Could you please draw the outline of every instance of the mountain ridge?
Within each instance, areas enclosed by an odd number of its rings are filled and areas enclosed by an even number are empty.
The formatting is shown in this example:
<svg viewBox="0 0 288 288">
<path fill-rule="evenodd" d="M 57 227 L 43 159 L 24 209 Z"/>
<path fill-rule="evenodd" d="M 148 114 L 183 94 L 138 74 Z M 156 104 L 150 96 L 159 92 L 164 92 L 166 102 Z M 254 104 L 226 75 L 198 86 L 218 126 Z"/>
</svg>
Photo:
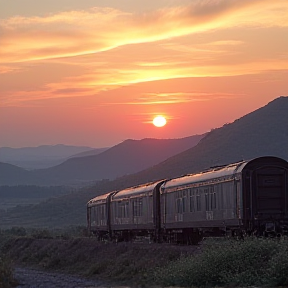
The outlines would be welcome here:
<svg viewBox="0 0 288 288">
<path fill-rule="evenodd" d="M 61 144 L 56 145 L 42 145 L 35 147 L 24 147 L 20 148 L 4 147 L 0 147 L 0 162 L 8 163 L 22 168 L 30 170 L 51 167 L 64 162 L 67 158 L 72 157 L 76 154 L 76 155 L 81 152 L 87 152 L 98 148 L 94 148 L 86 146 L 76 146 Z"/>
<path fill-rule="evenodd" d="M 147 138 L 139 140 L 128 139 L 96 155 L 91 155 L 79 157 L 77 155 L 55 166 L 48 168 L 29 171 L 29 174 L 25 173 L 23 177 L 18 177 L 17 182 L 12 175 L 3 179 L 0 172 L 0 185 L 17 185 L 21 184 L 44 185 L 83 185 L 87 182 L 105 179 L 113 179 L 128 174 L 135 173 L 154 165 L 164 160 L 169 157 L 185 150 L 197 144 L 203 138 L 205 134 L 200 135 L 195 135 L 178 139 L 159 139 Z M 92 153 L 91 150 L 87 152 Z"/>
<path fill-rule="evenodd" d="M 153 180 L 156 178 L 176 177 L 184 174 L 196 172 L 210 167 L 229 163 L 236 162 L 242 159 L 247 160 L 264 155 L 271 156 L 276 156 L 288 160 L 288 97 L 282 96 L 270 102 L 266 105 L 234 121 L 219 128 L 213 129 L 195 146 L 183 152 L 171 157 L 163 162 L 145 171 L 147 178 Z M 186 159 L 194 159 L 190 163 Z M 158 175 L 158 177 L 151 177 L 154 175 Z M 161 170 L 161 173 L 156 172 Z"/>
<path fill-rule="evenodd" d="M 236 162 L 242 159 L 249 160 L 261 156 L 272 156 L 281 157 L 288 160 L 288 97 L 280 97 L 266 105 L 220 128 L 214 129 L 199 141 L 197 145 L 165 160 L 154 166 L 139 172 L 118 178 L 112 181 L 106 180 L 99 181 L 89 187 L 82 188 L 78 192 L 46 201 L 34 206 L 29 209 L 19 207 L 12 209 L 3 216 L 2 225 L 10 226 L 16 225 L 31 225 L 41 227 L 57 227 L 71 225 L 86 225 L 86 213 L 85 208 L 88 201 L 96 196 L 112 191 L 118 190 L 153 181 L 168 178 L 174 178 L 178 176 L 199 172 L 208 169 L 209 167 Z"/>
</svg>

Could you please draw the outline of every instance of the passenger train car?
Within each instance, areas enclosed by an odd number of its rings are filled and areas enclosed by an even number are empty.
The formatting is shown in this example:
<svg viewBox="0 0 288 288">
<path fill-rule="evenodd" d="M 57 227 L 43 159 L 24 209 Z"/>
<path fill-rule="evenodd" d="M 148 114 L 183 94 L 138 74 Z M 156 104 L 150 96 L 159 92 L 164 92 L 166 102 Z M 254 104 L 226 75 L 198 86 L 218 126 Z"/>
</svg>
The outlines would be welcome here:
<svg viewBox="0 0 288 288">
<path fill-rule="evenodd" d="M 138 236 L 146 236 L 155 241 L 160 242 L 165 241 L 183 243 L 196 243 L 204 236 L 237 235 L 254 234 L 259 236 L 276 235 L 283 235 L 288 233 L 288 163 L 283 159 L 270 156 L 266 156 L 253 159 L 249 161 L 243 161 L 219 167 L 215 167 L 203 172 L 184 176 L 172 179 L 166 179 L 98 196 L 90 200 L 87 205 L 87 217 L 89 233 L 96 235 L 101 239 L 131 240 Z"/>
</svg>

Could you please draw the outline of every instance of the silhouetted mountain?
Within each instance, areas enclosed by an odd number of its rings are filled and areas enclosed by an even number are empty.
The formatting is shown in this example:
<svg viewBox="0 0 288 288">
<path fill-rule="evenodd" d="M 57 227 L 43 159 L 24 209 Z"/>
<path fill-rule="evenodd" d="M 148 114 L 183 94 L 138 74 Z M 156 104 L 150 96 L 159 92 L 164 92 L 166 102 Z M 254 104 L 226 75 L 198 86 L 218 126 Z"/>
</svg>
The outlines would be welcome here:
<svg viewBox="0 0 288 288">
<path fill-rule="evenodd" d="M 11 164 L 5 163 L 0 162 L 0 181 L 1 185 L 8 185 L 12 182 L 25 184 L 32 180 L 30 177 L 30 173 L 24 169 Z"/>
<path fill-rule="evenodd" d="M 127 140 L 109 149 L 98 155 L 82 157 L 72 158 L 57 166 L 42 170 L 34 171 L 34 175 L 43 179 L 47 179 L 48 182 L 54 184 L 81 183 L 84 181 L 92 181 L 104 179 L 114 179 L 123 175 L 135 173 L 152 166 L 166 159 L 171 156 L 195 146 L 205 135 L 196 135 L 180 139 L 159 139 Z"/>
<path fill-rule="evenodd" d="M 230 163 L 243 159 L 251 159 L 260 156 L 277 156 L 288 160 L 288 97 L 280 97 L 261 108 L 237 120 L 230 124 L 225 125 L 221 128 L 213 130 L 194 147 L 174 156 L 155 166 L 135 174 L 119 178 L 113 181 L 105 180 L 98 182 L 92 187 L 88 187 L 80 190 L 79 192 L 47 201 L 27 209 L 19 207 L 17 209 L 13 209 L 2 218 L 2 225 L 13 225 L 16 220 L 18 225 L 29 223 L 34 226 L 48 226 L 85 225 L 86 217 L 86 204 L 88 200 L 97 195 L 103 194 L 109 191 L 117 190 L 158 179 L 170 178 L 189 173 L 197 172 L 213 166 Z"/>
<path fill-rule="evenodd" d="M 57 165 L 65 161 L 67 158 L 79 153 L 84 152 L 94 151 L 96 155 L 97 149 L 85 146 L 72 146 L 59 144 L 57 145 L 44 145 L 36 147 L 26 147 L 20 148 L 0 147 L 0 162 L 3 162 L 15 165 L 29 170 L 34 169 L 46 168 Z M 99 153 L 103 151 L 100 147 Z"/>
<path fill-rule="evenodd" d="M 111 147 L 106 147 L 104 148 L 98 148 L 87 151 L 86 151 L 69 156 L 71 157 L 66 157 L 69 158 L 83 157 L 88 156 L 94 156 L 99 154 L 102 153 L 110 148 Z"/>
<path fill-rule="evenodd" d="M 3 179 L 0 172 L 0 185 L 8 184 L 11 185 L 28 184 L 47 185 L 63 185 L 74 184 L 83 185 L 88 181 L 94 181 L 104 179 L 113 179 L 128 174 L 135 173 L 152 166 L 166 159 L 171 156 L 190 148 L 196 145 L 205 135 L 197 135 L 180 139 L 157 139 L 127 140 L 97 155 L 81 157 L 73 157 L 56 166 L 50 168 L 28 171 L 26 179 L 20 178 L 14 179 L 12 174 L 7 173 L 10 177 Z M 93 149 L 87 152 L 93 151 L 96 153 Z"/>
<path fill-rule="evenodd" d="M 158 179 L 174 177 L 189 173 L 193 173 L 214 166 L 232 163 L 243 159 L 246 160 L 261 156 L 277 156 L 288 160 L 288 97 L 282 96 L 269 103 L 265 106 L 237 120 L 230 124 L 225 124 L 223 127 L 213 130 L 194 147 L 174 156 L 159 164 L 151 168 L 134 175 L 140 182 L 144 182 Z"/>
</svg>

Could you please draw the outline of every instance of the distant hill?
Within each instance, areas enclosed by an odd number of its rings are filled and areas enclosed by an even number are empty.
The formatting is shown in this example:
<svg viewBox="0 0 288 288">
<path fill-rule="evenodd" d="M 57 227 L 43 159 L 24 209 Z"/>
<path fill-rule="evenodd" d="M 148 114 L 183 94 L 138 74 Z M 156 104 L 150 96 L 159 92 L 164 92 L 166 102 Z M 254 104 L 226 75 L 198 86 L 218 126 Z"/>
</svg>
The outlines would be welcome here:
<svg viewBox="0 0 288 288">
<path fill-rule="evenodd" d="M 90 150 L 75 154 L 71 156 L 67 157 L 68 158 L 74 158 L 79 157 L 92 156 L 97 155 L 109 149 L 111 147 L 106 147 L 104 148 L 97 148 Z"/>
<path fill-rule="evenodd" d="M 5 163 L 0 162 L 0 173 L 1 185 L 5 185 L 9 184 L 11 180 L 11 176 L 12 176 L 15 182 L 22 182 L 26 185 L 26 181 L 30 181 L 33 179 L 30 179 L 30 173 L 24 169 L 11 164 Z"/>
<path fill-rule="evenodd" d="M 225 124 L 223 127 L 213 130 L 194 147 L 174 156 L 159 164 L 133 176 L 143 182 L 159 179 L 174 177 L 189 173 L 193 173 L 214 166 L 226 164 L 238 161 L 243 159 L 246 160 L 265 155 L 281 157 L 288 160 L 288 97 L 282 96 L 269 103 L 265 106 L 237 120 L 230 124 Z"/>
<path fill-rule="evenodd" d="M 42 226 L 52 227 L 72 225 L 86 225 L 86 204 L 89 199 L 98 195 L 111 191 L 158 179 L 168 178 L 198 171 L 217 165 L 234 162 L 243 159 L 249 159 L 261 156 L 268 155 L 281 157 L 288 160 L 288 97 L 280 97 L 269 103 L 265 106 L 235 121 L 220 128 L 213 130 L 194 147 L 172 157 L 155 166 L 137 173 L 122 177 L 113 181 L 105 180 L 99 181 L 93 186 L 84 188 L 75 193 L 49 200 L 34 206 L 28 209 L 24 207 L 18 207 L 2 214 L 1 223 L 2 227 L 16 225 L 33 226 L 44 227 Z"/>
<path fill-rule="evenodd" d="M 3 162 L 15 165 L 29 170 L 34 169 L 38 169 L 45 168 L 57 165 L 65 161 L 67 158 L 72 157 L 76 154 L 77 155 L 80 153 L 86 152 L 93 151 L 94 154 L 104 152 L 103 148 L 97 149 L 85 146 L 75 146 L 59 144 L 57 145 L 44 145 L 36 147 L 26 147 L 20 148 L 0 147 L 0 162 Z"/>
<path fill-rule="evenodd" d="M 2 178 L 0 172 L 0 185 L 17 185 L 21 184 L 52 185 L 84 185 L 89 181 L 95 181 L 103 179 L 113 179 L 128 174 L 132 174 L 157 164 L 172 156 L 190 148 L 196 145 L 206 134 L 201 135 L 196 135 L 180 139 L 159 139 L 127 140 L 97 155 L 81 157 L 74 157 L 79 155 L 75 155 L 71 158 L 56 166 L 49 168 L 30 171 L 24 179 L 20 178 L 15 180 L 13 173 L 7 175 L 5 179 Z M 90 150 L 89 153 L 94 150 Z"/>
</svg>

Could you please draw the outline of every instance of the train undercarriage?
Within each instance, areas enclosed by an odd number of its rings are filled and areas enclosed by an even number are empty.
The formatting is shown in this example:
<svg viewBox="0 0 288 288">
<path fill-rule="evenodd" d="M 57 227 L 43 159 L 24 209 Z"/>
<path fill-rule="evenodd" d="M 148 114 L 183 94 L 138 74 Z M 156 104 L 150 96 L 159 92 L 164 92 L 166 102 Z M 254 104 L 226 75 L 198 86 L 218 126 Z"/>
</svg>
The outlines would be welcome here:
<svg viewBox="0 0 288 288">
<path fill-rule="evenodd" d="M 106 231 L 93 231 L 91 236 L 97 237 L 98 241 L 126 242 L 165 243 L 189 245 L 196 245 L 204 239 L 209 238 L 228 238 L 243 239 L 246 237 L 271 237 L 269 238 L 277 237 L 288 236 L 288 221 L 265 219 L 267 220 L 250 221 L 246 226 L 248 228 L 238 226 L 226 227 L 182 228 L 184 229 L 163 229 L 157 233 L 153 230 L 115 230 L 110 232 Z"/>
</svg>

